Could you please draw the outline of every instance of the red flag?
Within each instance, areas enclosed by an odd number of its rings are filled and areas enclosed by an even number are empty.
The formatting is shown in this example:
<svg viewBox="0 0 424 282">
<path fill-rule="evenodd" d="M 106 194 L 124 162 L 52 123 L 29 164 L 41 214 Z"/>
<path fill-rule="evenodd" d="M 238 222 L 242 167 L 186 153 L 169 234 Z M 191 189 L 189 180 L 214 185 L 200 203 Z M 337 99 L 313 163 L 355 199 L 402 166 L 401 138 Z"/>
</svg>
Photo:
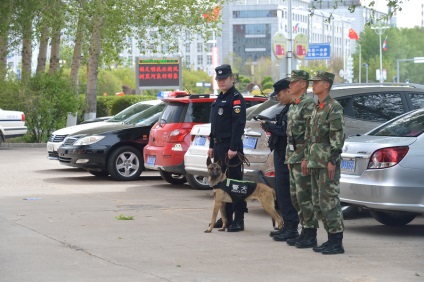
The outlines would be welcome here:
<svg viewBox="0 0 424 282">
<path fill-rule="evenodd" d="M 387 35 L 383 43 L 383 46 L 382 47 L 384 51 L 387 51 L 388 50 L 387 43 Z"/>
<path fill-rule="evenodd" d="M 208 12 L 203 14 L 203 18 L 208 22 L 218 20 L 220 13 L 220 6 L 216 6 L 214 9 Z"/>
<path fill-rule="evenodd" d="M 349 30 L 349 35 L 348 35 L 350 39 L 358 40 L 359 38 L 357 33 L 351 28 Z"/>
</svg>

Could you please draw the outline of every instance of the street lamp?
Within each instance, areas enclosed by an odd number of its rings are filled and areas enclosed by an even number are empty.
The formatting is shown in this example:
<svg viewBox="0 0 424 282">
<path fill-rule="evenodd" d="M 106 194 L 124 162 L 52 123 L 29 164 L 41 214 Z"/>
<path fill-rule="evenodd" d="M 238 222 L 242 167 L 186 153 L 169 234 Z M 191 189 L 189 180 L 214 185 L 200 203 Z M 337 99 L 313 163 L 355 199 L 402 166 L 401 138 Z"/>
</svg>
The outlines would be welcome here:
<svg viewBox="0 0 424 282">
<path fill-rule="evenodd" d="M 382 48 L 381 35 L 383 34 L 384 30 L 389 28 L 389 26 L 379 26 L 375 27 L 371 27 L 371 29 L 375 30 L 375 31 L 379 36 L 379 41 L 380 59 L 380 83 L 383 83 L 383 76 L 382 59 Z"/>
</svg>

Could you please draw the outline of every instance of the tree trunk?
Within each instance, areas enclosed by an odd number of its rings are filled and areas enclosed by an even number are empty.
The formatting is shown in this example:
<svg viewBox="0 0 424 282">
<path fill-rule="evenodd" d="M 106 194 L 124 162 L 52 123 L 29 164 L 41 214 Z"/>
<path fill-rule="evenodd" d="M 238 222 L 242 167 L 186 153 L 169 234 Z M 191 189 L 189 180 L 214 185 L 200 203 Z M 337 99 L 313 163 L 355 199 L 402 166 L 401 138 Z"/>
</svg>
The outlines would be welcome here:
<svg viewBox="0 0 424 282">
<path fill-rule="evenodd" d="M 3 80 L 7 73 L 8 68 L 7 63 L 7 57 L 9 49 L 8 38 L 11 18 L 11 14 L 13 9 L 13 5 L 11 0 L 6 1 L 2 0 L 0 4 L 1 15 L 0 20 L 0 79 Z"/>
<path fill-rule="evenodd" d="M 28 19 L 25 24 L 23 29 L 22 58 L 22 80 L 23 82 L 27 82 L 31 76 L 31 71 L 32 49 L 32 19 Z"/>
<path fill-rule="evenodd" d="M 59 71 L 60 67 L 59 63 L 60 55 L 60 39 L 61 31 L 60 27 L 54 27 L 52 31 L 51 48 L 50 61 L 49 74 L 52 74 Z"/>
<path fill-rule="evenodd" d="M 87 111 L 84 116 L 84 119 L 91 119 L 96 117 L 96 105 L 97 86 L 98 76 L 98 68 L 100 56 L 101 48 L 100 44 L 101 40 L 101 28 L 103 19 L 102 17 L 102 13 L 96 13 L 93 20 L 93 28 L 89 51 L 88 70 L 88 76 L 86 98 L 86 102 L 88 106 Z"/>
<path fill-rule="evenodd" d="M 43 29 L 41 36 L 40 36 L 38 60 L 36 71 L 36 74 L 39 74 L 45 71 L 46 64 L 47 58 L 47 49 L 49 37 L 49 34 L 50 28 L 46 25 Z"/>
<path fill-rule="evenodd" d="M 80 18 L 78 21 L 77 29 L 75 37 L 74 48 L 73 56 L 71 66 L 71 71 L 70 75 L 71 81 L 72 81 L 76 91 L 76 95 L 78 95 L 78 87 L 79 85 L 78 74 L 81 62 L 82 44 L 83 39 L 84 35 L 84 21 Z"/>
<path fill-rule="evenodd" d="M 8 53 L 7 42 L 7 34 L 4 34 L 4 36 L 0 36 L 0 80 L 2 80 L 5 78 L 7 71 L 7 57 Z"/>
</svg>

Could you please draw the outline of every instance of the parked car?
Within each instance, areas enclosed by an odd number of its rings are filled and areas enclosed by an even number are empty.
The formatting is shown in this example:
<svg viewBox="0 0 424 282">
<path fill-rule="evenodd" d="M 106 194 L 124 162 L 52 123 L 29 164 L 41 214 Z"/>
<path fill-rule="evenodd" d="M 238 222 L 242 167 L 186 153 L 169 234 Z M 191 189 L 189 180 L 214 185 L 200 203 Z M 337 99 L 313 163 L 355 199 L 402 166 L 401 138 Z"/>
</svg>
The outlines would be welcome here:
<svg viewBox="0 0 424 282">
<path fill-rule="evenodd" d="M 62 144 L 65 138 L 69 135 L 71 135 L 83 130 L 88 130 L 94 128 L 107 127 L 113 123 L 121 123 L 132 116 L 141 112 L 144 110 L 161 103 L 161 100 L 152 100 L 146 101 L 139 102 L 125 109 L 109 119 L 105 121 L 101 122 L 88 123 L 67 127 L 54 131 L 49 138 L 47 144 L 47 148 L 48 158 L 54 160 L 58 160 L 58 149 Z"/>
<path fill-rule="evenodd" d="M 346 136 L 352 136 L 362 134 L 389 120 L 409 111 L 424 107 L 424 85 L 410 84 L 374 84 L 370 85 L 364 84 L 359 85 L 353 84 L 334 85 L 330 95 L 337 100 L 344 107 L 344 112 L 346 131 Z"/>
<path fill-rule="evenodd" d="M 167 104 L 158 123 L 154 125 L 150 133 L 149 141 L 148 145 L 144 148 L 144 153 L 145 167 L 154 170 L 159 170 L 160 174 L 165 181 L 172 184 L 182 184 L 188 181 L 191 183 L 195 181 L 192 175 L 185 176 L 184 156 L 191 142 L 190 133 L 193 126 L 197 124 L 208 123 L 210 114 L 211 105 L 217 96 L 201 95 L 189 95 L 178 98 L 165 98 L 164 100 Z M 264 102 L 267 98 L 261 97 L 244 96 L 247 107 Z"/>
<path fill-rule="evenodd" d="M 27 128 L 25 125 L 25 115 L 23 112 L 17 111 L 4 110 L 0 109 L 0 144 L 7 139 L 24 136 L 27 132 Z"/>
<path fill-rule="evenodd" d="M 341 163 L 340 199 L 344 202 L 369 209 L 371 215 L 382 224 L 394 226 L 401 226 L 409 223 L 418 215 L 424 213 L 424 129 L 424 109 L 418 109 L 395 118 L 362 136 L 353 137 L 346 140 L 343 149 Z"/>
<path fill-rule="evenodd" d="M 125 181 L 137 179 L 144 169 L 143 162 L 143 149 L 148 141 L 150 130 L 154 124 L 158 121 L 160 115 L 166 104 L 162 102 L 157 105 L 149 108 L 129 118 L 123 123 L 110 123 L 105 127 L 99 127 L 83 130 L 66 137 L 63 144 L 58 150 L 59 160 L 61 164 L 84 169 L 96 176 L 105 176 L 109 175 L 115 180 Z"/>
</svg>

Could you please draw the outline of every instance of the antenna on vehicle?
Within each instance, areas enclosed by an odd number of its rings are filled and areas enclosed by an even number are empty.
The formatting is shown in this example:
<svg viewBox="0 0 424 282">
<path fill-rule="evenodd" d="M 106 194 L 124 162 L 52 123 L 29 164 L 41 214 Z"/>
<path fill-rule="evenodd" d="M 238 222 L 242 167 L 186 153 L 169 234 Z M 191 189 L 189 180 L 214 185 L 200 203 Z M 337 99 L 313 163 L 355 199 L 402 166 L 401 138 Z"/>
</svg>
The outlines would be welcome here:
<svg viewBox="0 0 424 282">
<path fill-rule="evenodd" d="M 184 84 L 183 85 L 183 86 L 186 90 L 189 95 L 191 95 L 191 92 L 189 88 Z"/>
</svg>

